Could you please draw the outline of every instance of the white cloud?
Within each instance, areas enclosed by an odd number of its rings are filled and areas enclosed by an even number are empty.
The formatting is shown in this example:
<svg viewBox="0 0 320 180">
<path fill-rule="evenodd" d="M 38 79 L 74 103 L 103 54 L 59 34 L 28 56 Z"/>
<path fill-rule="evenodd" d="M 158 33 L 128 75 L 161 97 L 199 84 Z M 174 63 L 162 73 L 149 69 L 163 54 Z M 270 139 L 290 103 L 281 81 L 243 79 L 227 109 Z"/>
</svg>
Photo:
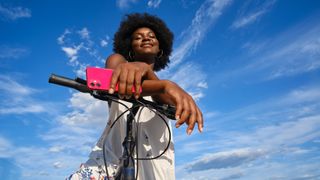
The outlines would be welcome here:
<svg viewBox="0 0 320 180">
<path fill-rule="evenodd" d="M 185 58 L 194 50 L 210 28 L 222 14 L 223 10 L 231 3 L 231 0 L 206 0 L 197 11 L 195 16 L 192 21 L 191 25 L 188 27 L 186 31 L 182 33 L 183 38 L 182 41 L 179 46 L 175 49 L 171 58 L 172 62 L 169 66 L 174 66 L 178 64 Z"/>
<path fill-rule="evenodd" d="M 181 66 L 176 66 L 181 63 L 183 59 L 187 58 L 193 50 L 195 50 L 198 44 L 206 34 L 210 27 L 214 26 L 213 25 L 222 14 L 223 10 L 230 4 L 231 4 L 231 0 L 206 0 L 200 7 L 197 11 L 191 23 L 187 29 L 181 35 L 183 38 L 179 44 L 176 49 L 174 49 L 169 68 L 159 73 L 159 76 L 164 79 L 169 79 L 177 83 L 191 95 L 196 100 L 198 100 L 205 96 L 202 90 L 208 88 L 208 85 L 206 81 L 206 73 L 202 71 L 199 65 L 192 63 L 187 63 Z M 192 74 L 192 77 L 189 75 Z"/>
<path fill-rule="evenodd" d="M 107 46 L 109 43 L 110 38 L 111 37 L 107 36 L 103 39 L 101 39 L 100 44 L 101 47 L 107 47 Z"/>
<path fill-rule="evenodd" d="M 233 28 L 238 29 L 236 28 L 241 28 L 250 24 L 252 24 L 257 21 L 272 8 L 273 5 L 275 4 L 276 0 L 270 0 L 272 1 L 267 1 L 262 4 L 255 9 L 254 10 L 250 10 L 250 12 L 246 13 L 247 12 L 243 13 L 246 15 L 241 14 L 233 23 L 231 26 Z M 245 6 L 243 11 L 247 11 L 247 9 L 245 9 L 247 5 L 245 2 Z"/>
<path fill-rule="evenodd" d="M 185 150 L 179 152 L 181 157 L 188 156 L 196 157 L 196 153 L 200 155 L 199 158 L 186 165 L 182 162 L 177 168 L 180 179 L 195 179 L 200 176 L 204 179 L 221 179 L 225 178 L 231 174 L 242 174 L 242 178 L 247 179 L 257 179 L 257 175 L 263 173 L 267 172 L 265 178 L 271 179 L 277 175 L 285 177 L 292 177 L 293 170 L 282 172 L 273 167 L 278 163 L 282 163 L 275 166 L 292 169 L 301 168 L 301 163 L 306 160 L 304 156 L 310 156 L 319 150 L 316 143 L 320 136 L 320 115 L 318 110 L 320 107 L 320 90 L 318 86 L 314 87 L 305 87 L 294 90 L 282 96 L 245 107 L 233 112 L 228 112 L 216 114 L 213 121 L 207 120 L 205 126 L 205 133 L 201 136 L 195 136 L 178 140 L 184 142 L 180 148 Z M 314 158 L 308 158 L 310 166 L 298 172 L 313 172 L 312 169 L 318 166 L 318 157 L 314 155 Z M 278 158 L 283 158 L 283 161 L 278 161 Z M 248 119 L 254 115 L 255 119 Z M 207 155 L 202 153 L 207 151 Z M 313 177 L 314 173 L 309 176 Z"/>
<path fill-rule="evenodd" d="M 247 163 L 261 157 L 265 155 L 264 151 L 260 149 L 235 149 L 235 150 L 220 152 L 205 155 L 198 160 L 186 165 L 185 168 L 190 171 L 203 171 L 209 169 L 216 169 L 233 167 L 238 166 L 244 163 Z"/>
<path fill-rule="evenodd" d="M 2 19 L 9 20 L 15 20 L 21 18 L 30 18 L 31 16 L 31 10 L 27 8 L 21 7 L 5 7 L 0 4 L 0 17 L 1 15 Z"/>
<path fill-rule="evenodd" d="M 256 12 L 247 16 L 248 17 L 244 17 L 238 20 L 232 24 L 232 27 L 236 28 L 240 28 L 253 23 L 264 14 L 265 14 L 266 11 L 262 10 L 257 12 Z"/>
<path fill-rule="evenodd" d="M 265 70 L 271 72 L 266 79 L 273 79 L 288 76 L 294 76 L 294 75 L 308 72 L 313 71 L 320 68 L 320 63 L 318 59 L 320 58 L 320 39 L 318 38 L 318 34 L 320 27 L 318 24 L 312 27 L 299 27 L 298 29 L 294 29 L 290 32 L 285 35 L 283 35 L 267 46 L 272 47 L 271 51 L 265 50 L 264 58 L 261 58 L 246 68 L 252 69 Z"/>
<path fill-rule="evenodd" d="M 190 163 L 181 165 L 177 167 L 177 172 L 182 179 L 189 178 L 194 179 L 200 175 L 205 179 L 221 179 L 237 172 L 244 172 L 242 173 L 244 179 L 257 179 L 257 177 L 251 177 L 266 173 L 264 177 L 267 179 L 273 179 L 277 174 L 281 174 L 282 176 L 287 178 L 292 176 L 293 171 L 282 172 L 272 164 L 282 163 L 279 165 L 284 168 L 295 169 L 301 168 L 301 166 L 306 159 L 303 157 L 311 155 L 318 151 L 318 148 L 309 147 L 306 149 L 299 147 L 320 137 L 320 115 L 301 118 L 295 121 L 287 122 L 276 125 L 259 128 L 252 132 L 239 132 L 229 133 L 225 131 L 219 139 L 216 138 L 204 144 L 198 146 L 199 151 L 205 149 L 205 152 L 210 152 L 208 146 L 212 146 L 219 147 L 220 151 L 205 154 Z M 313 172 L 312 169 L 318 167 L 318 163 L 317 157 L 308 159 L 310 167 L 298 171 Z M 284 159 L 280 162 L 278 158 Z M 298 177 L 294 175 L 292 177 Z"/>
<path fill-rule="evenodd" d="M 39 136 L 47 145 L 30 147 L 26 146 L 13 146 L 16 148 L 11 148 L 11 143 L 0 137 L 0 153 L 4 156 L 13 158 L 22 169 L 23 176 L 26 177 L 36 179 L 64 179 L 71 173 L 76 171 L 80 164 L 86 161 L 92 148 L 95 144 L 107 122 L 108 109 L 106 102 L 98 101 L 86 94 L 80 93 L 73 93 L 70 99 L 69 109 L 70 113 L 64 114 L 55 118 L 55 126 L 45 132 L 40 134 Z M 2 150 L 11 153 L 2 154 Z M 7 149 L 9 148 L 13 149 L 10 151 Z"/>
<path fill-rule="evenodd" d="M 211 79 L 213 84 L 220 83 L 226 83 L 229 81 L 245 82 L 267 81 L 287 77 L 295 76 L 300 74 L 307 73 L 318 70 L 320 67 L 320 40 L 317 33 L 320 31 L 320 24 L 313 22 L 316 20 L 312 20 L 306 21 L 296 25 L 287 31 L 282 33 L 277 36 L 259 43 L 246 43 L 245 48 L 246 46 L 245 52 L 249 53 L 242 56 L 238 56 L 237 59 L 246 60 L 247 64 L 236 67 L 231 67 L 234 69 L 229 70 L 225 70 L 222 72 L 216 72 Z"/>
<path fill-rule="evenodd" d="M 212 125 L 216 126 L 221 123 L 225 123 L 233 121 L 235 125 L 241 125 L 241 123 L 262 123 L 265 125 L 270 125 L 274 124 L 278 122 L 283 122 L 297 119 L 302 117 L 314 115 L 318 113 L 317 109 L 320 107 L 320 93 L 320 86 L 311 86 L 309 87 L 302 87 L 291 91 L 286 94 L 277 96 L 271 99 L 267 100 L 266 99 L 262 102 L 256 103 L 249 106 L 238 109 L 232 112 L 223 113 L 214 121 Z M 236 119 L 242 119 L 240 121 Z"/>
<path fill-rule="evenodd" d="M 73 69 L 74 73 L 79 77 L 84 78 L 85 76 L 85 70 L 88 65 L 89 67 L 91 63 L 95 63 L 94 67 L 95 66 L 99 66 L 104 67 L 105 58 L 101 56 L 98 50 L 101 46 L 106 46 L 108 42 L 107 41 L 109 37 L 107 35 L 105 39 L 99 41 L 100 46 L 95 43 L 91 38 L 89 29 L 86 27 L 81 28 L 83 29 L 78 30 L 74 30 L 66 29 L 63 34 L 60 35 L 57 39 L 58 44 L 61 45 L 61 48 L 68 58 L 68 63 Z"/>
<path fill-rule="evenodd" d="M 59 161 L 58 161 L 53 164 L 54 168 L 57 168 L 58 169 L 63 167 L 61 162 Z"/>
<path fill-rule="evenodd" d="M 173 69 L 172 68 L 162 71 L 159 73 L 159 77 L 161 77 L 161 79 L 169 79 L 175 82 L 185 90 L 196 100 L 198 100 L 204 96 L 203 90 L 208 88 L 208 86 L 206 80 L 206 73 L 200 69 L 202 68 L 196 64 L 192 63 L 187 63 L 182 66 L 177 67 Z"/>
<path fill-rule="evenodd" d="M 149 7 L 154 8 L 158 8 L 161 2 L 161 0 L 149 0 L 147 4 L 148 6 Z"/>
<path fill-rule="evenodd" d="M 79 45 L 74 47 L 62 47 L 62 49 L 66 54 L 69 58 L 71 63 L 79 63 L 76 61 L 78 57 L 78 53 L 81 48 L 82 48 L 82 44 Z"/>
<path fill-rule="evenodd" d="M 107 112 L 108 106 L 106 102 L 98 100 L 94 98 L 88 94 L 80 93 L 73 93 L 71 98 L 70 101 L 70 106 L 73 110 L 73 111 L 60 118 L 60 121 L 64 124 L 74 126 L 86 127 L 90 125 L 94 126 L 98 126 L 105 123 L 107 120 Z"/>
<path fill-rule="evenodd" d="M 36 90 L 23 84 L 18 83 L 16 80 L 11 78 L 11 76 L 0 75 L 0 92 L 1 90 L 0 99 L 0 114 L 6 115 L 11 114 L 16 114 L 37 113 L 53 113 L 53 111 L 49 112 L 47 112 L 46 108 L 44 107 L 52 107 L 52 104 L 36 100 L 36 99 L 32 98 L 33 93 L 39 93 L 39 90 Z"/>
<path fill-rule="evenodd" d="M 65 39 L 67 35 L 71 33 L 72 32 L 68 29 L 65 29 L 64 33 L 57 38 L 57 41 L 59 45 L 63 45 L 65 43 Z"/>
<path fill-rule="evenodd" d="M 84 28 L 78 31 L 78 33 L 82 39 L 86 39 L 86 40 L 90 39 L 89 33 L 90 35 L 90 33 L 86 27 L 84 27 Z"/>
<path fill-rule="evenodd" d="M 208 88 L 208 86 L 207 82 L 199 82 L 197 85 L 197 87 L 202 88 Z"/>
<path fill-rule="evenodd" d="M 132 4 L 135 3 L 139 0 L 117 0 L 116 2 L 117 6 L 121 9 L 125 9 L 129 7 L 131 3 Z"/>
<path fill-rule="evenodd" d="M 54 146 L 50 148 L 49 151 L 50 152 L 57 153 L 62 151 L 63 149 L 63 147 L 59 146 Z"/>
<path fill-rule="evenodd" d="M 0 107 L 0 114 L 18 114 L 33 113 L 37 113 L 46 112 L 46 109 L 41 105 L 23 105 L 19 107 L 12 107 L 4 108 Z"/>
<path fill-rule="evenodd" d="M 72 152 L 66 152 L 58 154 L 56 153 L 54 154 L 50 152 L 44 147 L 30 147 L 16 146 L 10 150 L 12 154 L 11 158 L 14 158 L 15 162 L 16 162 L 17 166 L 21 167 L 22 175 L 23 179 L 54 179 L 64 179 L 71 172 L 75 171 L 81 161 L 84 161 L 85 157 L 77 155 Z"/>
<path fill-rule="evenodd" d="M 25 48 L 19 48 L 4 46 L 0 46 L 0 59 L 17 59 L 27 55 L 29 52 L 29 50 Z"/>
<path fill-rule="evenodd" d="M 106 47 L 108 45 L 108 41 L 107 41 L 103 39 L 103 40 L 100 41 L 100 45 L 103 47 Z"/>
<path fill-rule="evenodd" d="M 11 155 L 10 150 L 12 147 L 12 146 L 11 142 L 7 139 L 1 136 L 0 137 L 0 158 L 4 158 L 12 156 Z"/>
<path fill-rule="evenodd" d="M 34 89 L 24 85 L 22 85 L 10 77 L 11 76 L 0 75 L 0 90 L 4 91 L 2 92 L 4 93 L 12 95 L 21 96 L 27 96 L 35 92 L 37 92 L 38 91 Z"/>
</svg>

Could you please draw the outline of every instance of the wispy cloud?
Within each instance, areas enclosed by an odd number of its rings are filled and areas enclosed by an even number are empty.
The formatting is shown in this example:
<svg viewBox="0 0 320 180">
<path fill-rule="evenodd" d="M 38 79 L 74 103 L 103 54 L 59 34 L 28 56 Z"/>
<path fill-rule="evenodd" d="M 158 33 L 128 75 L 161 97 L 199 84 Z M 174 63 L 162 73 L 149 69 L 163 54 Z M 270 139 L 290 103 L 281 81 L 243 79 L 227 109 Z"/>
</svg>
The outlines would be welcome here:
<svg viewBox="0 0 320 180">
<path fill-rule="evenodd" d="M 4 7 L 4 6 L 0 4 L 0 15 L 1 19 L 6 20 L 15 20 L 21 18 L 30 18 L 31 16 L 31 10 L 27 8 L 21 7 Z"/>
<path fill-rule="evenodd" d="M 194 17 L 190 26 L 181 35 L 183 38 L 179 44 L 175 49 L 171 58 L 172 64 L 171 62 L 170 66 L 174 66 L 178 64 L 192 52 L 196 48 L 198 44 L 206 34 L 207 32 L 213 25 L 222 14 L 224 9 L 231 3 L 231 0 L 206 0 L 197 11 Z"/>
<path fill-rule="evenodd" d="M 223 11 L 231 2 L 230 0 L 225 1 L 221 0 L 206 0 L 200 7 L 197 11 L 192 21 L 187 30 L 181 33 L 182 39 L 174 50 L 173 54 L 171 57 L 171 62 L 168 69 L 160 72 L 159 75 L 161 78 L 168 79 L 172 80 L 177 83 L 192 95 L 194 99 L 198 100 L 205 96 L 203 92 L 204 89 L 208 88 L 208 85 L 206 81 L 206 73 L 200 69 L 202 67 L 195 63 L 188 62 L 181 66 L 176 66 L 183 62 L 182 60 L 187 58 L 193 50 L 195 50 L 197 46 L 201 41 L 208 31 L 213 25 L 221 15 Z M 192 73 L 192 78 L 184 78 L 190 76 L 190 73 Z"/>
<path fill-rule="evenodd" d="M 1 136 L 0 137 L 0 158 L 4 158 L 12 156 L 10 155 L 12 154 L 8 151 L 11 147 L 12 149 L 12 145 L 11 142 L 7 139 Z"/>
<path fill-rule="evenodd" d="M 95 99 L 93 97 L 88 94 L 80 93 L 73 93 L 71 98 L 70 99 L 70 107 L 73 111 L 59 118 L 61 123 L 74 126 L 84 127 L 88 127 L 89 125 L 96 126 L 100 126 L 104 124 L 107 120 L 107 115 L 108 106 L 106 102 Z"/>
<path fill-rule="evenodd" d="M 310 173 L 319 166 L 319 158 L 313 155 L 318 151 L 317 144 L 312 144 L 312 141 L 320 137 L 319 128 L 320 130 L 320 115 L 301 118 L 295 121 L 280 123 L 276 125 L 259 128 L 250 133 L 231 133 L 225 132 L 221 140 L 213 141 L 224 150 L 217 152 L 204 154 L 199 158 L 192 162 L 182 165 L 177 168 L 180 175 L 194 179 L 200 175 L 206 179 L 221 179 L 230 175 L 230 173 L 240 172 L 245 179 L 255 179 L 265 173 L 264 179 L 273 179 L 279 175 L 291 179 L 301 177 L 304 172 L 309 172 L 309 177 L 318 176 L 318 173 Z M 309 166 L 301 169 L 301 165 L 306 161 L 305 157 L 310 155 L 314 158 L 308 158 Z M 284 169 L 290 169 L 290 171 L 279 171 L 280 166 Z M 306 150 L 303 145 L 310 144 Z M 281 158 L 284 160 L 279 162 L 277 158 Z M 226 136 L 228 140 L 223 140 Z"/>
<path fill-rule="evenodd" d="M 210 177 L 212 178 L 221 179 L 231 173 L 238 172 L 248 179 L 256 179 L 251 177 L 267 171 L 266 178 L 273 178 L 275 174 L 280 174 L 286 177 L 299 177 L 291 174 L 294 171 L 286 172 L 281 172 L 268 166 L 268 164 L 277 162 L 278 156 L 286 157 L 288 161 L 283 161 L 281 166 L 285 167 L 298 168 L 305 159 L 303 157 L 312 154 L 319 149 L 316 141 L 320 138 L 320 115 L 318 110 L 320 107 L 320 93 L 319 86 L 305 87 L 294 90 L 281 97 L 275 97 L 274 99 L 249 106 L 238 110 L 234 112 L 228 112 L 216 116 L 214 121 L 208 121 L 206 126 L 217 127 L 213 129 L 206 129 L 207 136 L 212 137 L 209 139 L 201 139 L 197 140 L 200 144 L 193 146 L 187 143 L 184 146 L 189 147 L 194 151 L 184 152 L 183 150 L 181 156 L 189 156 L 197 151 L 209 153 L 203 154 L 197 159 L 187 165 L 182 165 L 177 168 L 182 173 L 186 173 L 184 177 L 195 178 L 200 175 L 206 179 Z M 316 167 L 317 157 L 310 159 L 311 166 L 304 170 L 309 173 L 311 169 Z M 187 142 L 193 142 L 189 138 Z M 188 175 L 189 171 L 195 171 Z M 310 174 L 311 177 L 318 174 Z M 309 148 L 304 147 L 307 143 Z"/>
<path fill-rule="evenodd" d="M 249 3 L 252 3 L 252 1 L 250 1 L 247 3 L 245 3 L 243 8 L 241 9 L 239 17 L 235 20 L 231 26 L 232 28 L 236 29 L 244 27 L 249 25 L 252 24 L 257 21 L 271 9 L 276 2 L 276 0 L 272 0 L 270 1 L 266 1 L 257 6 L 255 3 L 256 8 L 254 9 L 250 8 L 250 10 L 247 9 L 249 5 Z M 247 12 L 248 11 L 250 12 Z"/>
<path fill-rule="evenodd" d="M 161 2 L 161 0 L 149 0 L 147 4 L 148 6 L 149 7 L 154 8 L 158 8 Z"/>
<path fill-rule="evenodd" d="M 31 97 L 31 95 L 38 91 L 32 88 L 25 85 L 23 85 L 19 83 L 15 80 L 10 77 L 11 76 L 0 75 L 0 87 L 1 93 L 0 98 L 1 96 L 0 103 L 1 101 L 0 110 L 0 114 L 15 114 L 36 113 L 41 113 L 46 112 L 46 109 L 44 103 L 36 101 L 36 100 Z"/>
<path fill-rule="evenodd" d="M 109 43 L 110 39 L 109 35 L 108 37 L 107 35 L 106 37 L 100 40 L 100 46 L 103 47 L 107 47 Z"/>
<path fill-rule="evenodd" d="M 80 77 L 85 77 L 85 71 L 86 67 L 92 63 L 96 63 L 95 65 L 100 66 L 98 65 L 104 64 L 105 58 L 101 56 L 101 51 L 100 53 L 99 48 L 105 48 L 109 44 L 109 40 L 108 36 L 102 39 L 99 43 L 95 43 L 90 35 L 90 30 L 86 27 L 79 30 L 74 30 L 66 29 L 57 39 L 58 44 L 60 45 L 62 50 L 68 58 L 69 65 L 73 67 L 73 71 Z M 97 62 L 93 62 L 92 59 L 94 60 Z M 90 61 L 86 59 L 91 59 Z"/>
<path fill-rule="evenodd" d="M 20 170 L 21 168 L 21 177 L 16 178 L 27 179 L 31 178 L 34 179 L 65 179 L 67 175 L 66 171 L 72 172 L 76 169 L 73 168 L 78 166 L 78 161 L 84 160 L 84 157 L 73 154 L 61 153 L 53 153 L 49 151 L 46 147 L 40 147 L 24 146 L 14 145 L 14 148 L 7 148 L 5 153 L 7 154 L 7 158 L 11 159 Z"/>
<path fill-rule="evenodd" d="M 186 63 L 182 66 L 178 67 L 173 70 L 174 69 L 170 69 L 163 71 L 161 71 L 158 76 L 162 78 L 160 79 L 169 79 L 175 82 L 190 94 L 196 100 L 198 100 L 205 96 L 204 95 L 203 90 L 208 88 L 208 85 L 205 79 L 206 79 L 206 73 L 202 71 L 200 66 L 194 63 Z M 192 78 L 184 78 L 186 77 L 190 77 L 190 73 L 192 73 Z"/>
<path fill-rule="evenodd" d="M 308 72 L 313 71 L 320 68 L 320 64 L 319 60 L 320 56 L 320 40 L 318 36 L 318 32 L 320 31 L 320 24 L 315 24 L 317 25 L 301 26 L 296 28 L 286 34 L 281 34 L 281 36 L 276 39 L 269 44 L 268 44 L 266 48 L 270 48 L 270 50 L 264 49 L 263 55 L 255 61 L 250 65 L 246 67 L 249 71 L 254 69 L 262 71 L 269 71 L 270 73 L 266 74 L 266 79 L 273 79 L 288 76 L 294 76 L 294 75 Z"/>
<path fill-rule="evenodd" d="M 56 118 L 57 126 L 40 135 L 40 136 L 50 147 L 46 153 L 50 153 L 54 155 L 51 161 L 52 163 L 52 169 L 47 170 L 49 175 L 53 176 L 52 172 L 57 170 L 52 170 L 57 168 L 66 175 L 75 171 L 80 164 L 86 161 L 89 154 L 107 123 L 108 111 L 108 106 L 106 102 L 97 100 L 87 94 L 79 93 L 73 93 L 69 103 L 69 112 L 61 115 Z M 72 163 L 69 159 L 72 158 Z M 69 156 L 69 158 L 63 158 Z M 61 171 L 61 168 L 65 169 Z"/>
<path fill-rule="evenodd" d="M 138 0 L 117 0 L 116 3 L 117 6 L 121 9 L 126 9 L 130 8 L 130 6 L 138 2 Z M 147 6 L 150 8 L 158 8 L 162 0 L 148 0 L 147 2 Z"/>
<path fill-rule="evenodd" d="M 0 59 L 17 59 L 27 55 L 29 52 L 29 50 L 25 48 L 11 47 L 3 45 L 1 46 L 0 47 Z"/>
<path fill-rule="evenodd" d="M 12 95 L 23 96 L 27 96 L 33 93 L 34 92 L 36 92 L 36 90 L 30 87 L 19 84 L 17 81 L 13 80 L 10 76 L 0 75 L 0 90 L 2 90 L 4 94 L 5 93 Z"/>
<path fill-rule="evenodd" d="M 209 169 L 216 169 L 233 167 L 238 166 L 244 163 L 247 163 L 256 159 L 262 156 L 264 156 L 265 152 L 263 150 L 259 149 L 239 149 L 235 150 L 227 151 L 215 153 L 203 156 L 202 158 L 191 163 L 186 166 L 186 169 L 191 171 L 203 171 Z"/>
<path fill-rule="evenodd" d="M 92 148 L 95 144 L 107 122 L 108 113 L 108 108 L 107 103 L 95 99 L 87 94 L 79 93 L 73 93 L 69 102 L 69 106 L 65 109 L 63 114 L 54 114 L 54 118 L 50 117 L 52 123 L 56 125 L 52 128 L 48 128 L 46 131 L 39 134 L 38 135 L 45 144 L 41 144 L 37 146 L 28 146 L 14 143 L 0 135 L 0 157 L 13 159 L 21 169 L 23 177 L 38 179 L 63 179 L 70 173 L 76 171 L 80 164 L 85 162 Z M 13 114 L 22 113 L 20 111 L 26 111 L 22 106 L 25 106 L 25 109 L 29 108 L 28 103 L 30 106 L 43 105 L 35 99 L 30 98 L 33 91 L 31 88 L 27 88 L 19 93 L 23 96 L 24 103 L 20 101 L 9 106 L 16 109 L 20 108 L 21 109 Z M 18 87 L 25 87 L 15 82 L 15 89 L 23 89 Z M 48 109 L 53 110 L 53 106 L 43 106 L 46 107 L 42 112 Z M 0 110 L 3 111 L 3 107 L 5 103 L 1 102 Z M 10 91 L 8 93 L 6 89 L 5 94 L 9 93 Z M 3 96 L 3 91 L 0 95 Z M 29 163 L 31 162 L 38 162 L 36 163 Z"/>
<path fill-rule="evenodd" d="M 116 2 L 117 6 L 121 9 L 125 9 L 129 7 L 131 3 L 132 4 L 135 3 L 139 0 L 117 0 Z"/>
<path fill-rule="evenodd" d="M 64 29 L 66 30 L 63 32 L 64 33 L 60 35 L 57 39 L 58 44 L 62 45 L 65 44 L 65 39 L 67 35 L 71 33 L 72 32 L 68 29 Z"/>
<path fill-rule="evenodd" d="M 84 28 L 80 30 L 77 32 L 80 36 L 82 39 L 86 40 L 90 40 L 90 34 L 89 36 L 90 33 L 86 27 L 84 27 Z"/>
<path fill-rule="evenodd" d="M 314 18 L 313 20 L 309 20 L 299 24 L 271 39 L 268 39 L 261 42 L 253 42 L 247 43 L 244 47 L 244 54 L 236 57 L 239 59 L 246 59 L 247 63 L 237 67 L 232 70 L 225 70 L 221 73 L 217 72 L 212 76 L 212 83 L 217 83 L 233 81 L 243 82 L 243 78 L 248 82 L 253 82 L 271 80 L 280 78 L 293 76 L 314 71 L 320 69 L 320 40 L 317 33 L 320 31 L 320 24 L 315 22 Z M 254 77 L 250 75 L 255 74 Z"/>
</svg>

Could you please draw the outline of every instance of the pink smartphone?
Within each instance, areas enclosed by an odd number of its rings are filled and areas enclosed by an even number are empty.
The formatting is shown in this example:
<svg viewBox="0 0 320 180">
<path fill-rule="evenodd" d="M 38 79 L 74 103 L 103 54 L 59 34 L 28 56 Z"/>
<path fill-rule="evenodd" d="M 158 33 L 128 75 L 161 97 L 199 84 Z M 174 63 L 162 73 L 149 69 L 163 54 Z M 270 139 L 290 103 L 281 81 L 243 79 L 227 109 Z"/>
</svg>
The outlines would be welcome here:
<svg viewBox="0 0 320 180">
<path fill-rule="evenodd" d="M 87 85 L 89 89 L 94 90 L 98 90 L 105 91 L 109 90 L 113 71 L 112 69 L 99 68 L 95 67 L 87 67 L 86 69 L 86 73 Z M 116 91 L 118 91 L 118 85 L 117 83 L 115 90 Z M 133 86 L 132 92 L 135 92 L 135 88 Z M 140 87 L 140 91 L 141 93 L 141 89 Z"/>
</svg>

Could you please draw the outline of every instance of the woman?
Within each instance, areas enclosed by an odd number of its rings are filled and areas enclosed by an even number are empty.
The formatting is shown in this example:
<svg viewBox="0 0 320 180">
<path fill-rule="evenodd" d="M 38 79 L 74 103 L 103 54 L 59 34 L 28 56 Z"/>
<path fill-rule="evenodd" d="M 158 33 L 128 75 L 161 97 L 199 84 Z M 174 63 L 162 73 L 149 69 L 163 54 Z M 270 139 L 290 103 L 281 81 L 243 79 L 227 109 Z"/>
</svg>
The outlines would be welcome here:
<svg viewBox="0 0 320 180">
<path fill-rule="evenodd" d="M 177 128 L 186 122 L 187 126 L 187 134 L 191 134 L 196 123 L 198 123 L 198 130 L 202 133 L 203 125 L 202 113 L 190 95 L 176 84 L 168 80 L 160 80 L 154 72 L 165 68 L 169 62 L 169 56 L 172 50 L 173 35 L 162 20 L 155 16 L 147 14 L 140 14 L 136 13 L 128 15 L 121 23 L 120 26 L 114 37 L 114 52 L 116 53 L 109 56 L 106 62 L 106 68 L 114 70 L 111 82 L 109 93 L 114 93 L 116 84 L 118 84 L 118 92 L 120 99 L 129 98 L 133 96 L 137 99 L 142 96 L 147 99 L 176 106 L 176 126 Z M 140 119 L 136 123 L 139 128 L 135 133 L 138 141 L 137 145 L 138 149 L 137 155 L 141 158 L 150 158 L 155 157 L 160 154 L 164 150 L 168 143 L 170 143 L 169 149 L 159 158 L 151 160 L 142 160 L 137 162 L 137 167 L 138 179 L 145 180 L 162 179 L 166 180 L 175 179 L 174 172 L 174 154 L 173 143 L 169 142 L 171 129 L 166 128 L 165 124 L 160 120 L 161 118 L 152 111 L 146 108 L 141 108 L 137 114 L 136 119 Z M 89 178 L 94 179 L 113 178 L 117 175 L 122 154 L 122 144 L 125 133 L 125 116 L 121 116 L 119 121 L 111 129 L 111 125 L 120 114 L 127 110 L 124 106 L 118 103 L 112 102 L 110 105 L 109 122 L 97 144 L 93 150 L 88 161 L 82 165 L 79 171 L 68 178 L 73 179 L 82 179 Z M 130 103 L 121 102 L 130 107 Z M 132 90 L 134 87 L 136 91 L 133 94 Z"/>
</svg>

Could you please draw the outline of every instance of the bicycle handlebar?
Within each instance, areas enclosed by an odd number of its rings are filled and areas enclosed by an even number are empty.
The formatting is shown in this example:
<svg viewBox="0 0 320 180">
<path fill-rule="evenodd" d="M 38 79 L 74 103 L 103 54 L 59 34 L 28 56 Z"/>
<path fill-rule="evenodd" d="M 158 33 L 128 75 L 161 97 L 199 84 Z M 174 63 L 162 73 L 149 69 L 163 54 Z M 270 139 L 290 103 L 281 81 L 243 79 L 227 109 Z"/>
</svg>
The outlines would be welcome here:
<svg viewBox="0 0 320 180">
<path fill-rule="evenodd" d="M 49 78 L 49 83 L 51 83 L 67 87 L 72 88 L 79 91 L 83 93 L 89 93 L 95 98 L 100 100 L 107 101 L 111 99 L 119 99 L 118 95 L 116 94 L 110 94 L 105 91 L 90 90 L 87 86 L 86 84 L 86 80 L 80 78 L 72 79 L 65 77 L 53 74 L 51 74 Z M 133 99 L 135 98 L 132 98 L 128 99 L 121 99 L 128 102 L 140 104 L 141 106 L 146 105 L 153 108 L 170 119 L 175 119 L 175 111 L 176 111 L 175 107 L 167 104 L 161 104 L 143 99 L 144 98 L 139 98 L 139 100 Z"/>
</svg>

